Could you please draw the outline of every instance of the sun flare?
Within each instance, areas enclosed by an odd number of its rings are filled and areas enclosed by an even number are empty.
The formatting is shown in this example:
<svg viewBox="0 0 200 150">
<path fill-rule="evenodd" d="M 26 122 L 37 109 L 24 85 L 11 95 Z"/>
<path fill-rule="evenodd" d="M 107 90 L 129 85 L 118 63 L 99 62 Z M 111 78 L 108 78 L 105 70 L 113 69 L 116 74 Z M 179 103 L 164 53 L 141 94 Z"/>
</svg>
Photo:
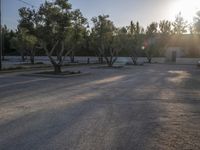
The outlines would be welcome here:
<svg viewBox="0 0 200 150">
<path fill-rule="evenodd" d="M 177 15 L 180 11 L 185 20 L 187 20 L 189 23 L 192 22 L 195 15 L 198 10 L 200 10 L 200 0 L 175 0 L 172 4 L 170 12 L 173 16 L 174 18 L 176 14 Z"/>
</svg>

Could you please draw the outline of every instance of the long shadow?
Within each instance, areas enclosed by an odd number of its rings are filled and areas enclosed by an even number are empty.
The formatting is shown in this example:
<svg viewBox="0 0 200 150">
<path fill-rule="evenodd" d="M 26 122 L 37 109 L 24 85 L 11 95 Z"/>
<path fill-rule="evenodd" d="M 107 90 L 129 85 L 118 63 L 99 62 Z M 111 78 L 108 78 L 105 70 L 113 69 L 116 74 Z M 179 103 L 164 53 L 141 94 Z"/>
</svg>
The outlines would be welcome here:
<svg viewBox="0 0 200 150">
<path fill-rule="evenodd" d="M 200 113 L 199 88 L 192 88 L 193 83 L 192 80 L 198 79 L 197 72 L 186 67 L 182 67 L 181 69 L 177 67 L 178 68 L 174 68 L 166 70 L 165 83 L 166 84 L 170 85 L 169 89 L 169 99 L 165 103 L 161 103 L 162 105 L 162 112 L 161 125 L 159 131 L 161 132 L 157 136 L 156 141 L 162 146 L 158 149 L 200 149 L 199 138 L 200 140 L 200 129 L 199 125 L 200 121 Z"/>
<path fill-rule="evenodd" d="M 127 87 L 126 89 L 120 90 L 122 88 L 128 83 L 125 81 L 131 77 L 126 77 L 110 83 L 99 84 L 91 86 L 91 88 L 101 88 L 96 90 L 100 94 L 85 101 L 74 103 L 68 107 L 66 106 L 60 107 L 53 109 L 45 110 L 28 114 L 27 115 L 7 123 L 0 126 L 2 135 L 7 137 L 1 137 L 0 149 L 50 149 L 49 145 L 53 146 L 54 141 L 62 144 L 54 145 L 56 149 L 132 149 L 145 148 L 149 146 L 146 143 L 152 136 L 155 130 L 160 124 L 154 120 L 160 115 L 157 106 L 150 101 L 135 102 L 136 96 L 126 93 L 131 93 L 134 89 Z M 154 92 L 147 93 L 149 97 L 154 97 Z M 142 83 L 144 78 L 140 81 L 134 80 L 133 83 L 137 81 L 138 84 Z M 82 89 L 80 93 L 84 94 L 88 90 Z M 117 93 L 110 93 L 114 88 Z M 141 88 L 135 85 L 134 87 Z M 106 92 L 108 88 L 110 91 Z M 141 86 L 142 89 L 145 86 Z M 151 82 L 155 82 L 155 80 Z M 144 94 L 146 98 L 145 92 Z"/>
<path fill-rule="evenodd" d="M 16 85 L 4 88 L 1 88 L 1 94 L 0 92 L 1 101 L 6 98 L 12 96 L 10 95 L 14 95 L 14 98 L 16 102 L 18 98 L 19 102 L 21 99 L 21 97 L 34 97 L 35 95 L 44 94 L 47 92 L 49 93 L 53 93 L 55 91 L 55 87 L 59 90 L 65 89 L 64 88 L 69 90 L 76 87 L 77 86 L 86 84 L 85 85 L 85 86 L 90 85 L 85 83 L 95 82 L 97 80 L 102 80 L 106 78 L 111 78 L 112 76 L 113 78 L 113 74 L 107 74 L 105 78 L 105 76 L 90 76 L 80 77 L 77 81 L 76 78 L 74 78 L 68 79 L 70 78 L 64 79 L 51 79 L 33 83 L 31 84 L 20 85 Z M 5 103 L 11 102 L 10 101 L 6 99 Z M 118 75 L 114 75 L 115 76 L 119 76 Z"/>
</svg>

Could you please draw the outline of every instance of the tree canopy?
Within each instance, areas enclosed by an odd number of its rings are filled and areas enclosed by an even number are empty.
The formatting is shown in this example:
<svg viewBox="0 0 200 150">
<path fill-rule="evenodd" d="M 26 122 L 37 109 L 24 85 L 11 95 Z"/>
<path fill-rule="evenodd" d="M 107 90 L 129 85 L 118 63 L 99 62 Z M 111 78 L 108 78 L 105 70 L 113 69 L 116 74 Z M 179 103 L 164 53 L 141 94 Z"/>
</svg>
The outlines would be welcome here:
<svg viewBox="0 0 200 150">
<path fill-rule="evenodd" d="M 29 8 L 23 7 L 19 9 L 19 14 L 20 18 L 18 21 L 18 25 L 17 30 L 13 32 L 5 27 L 0 28 L 4 30 L 5 40 L 5 49 L 16 49 L 21 55 L 24 61 L 24 55 L 29 55 L 32 63 L 34 63 L 34 57 L 36 53 L 41 51 L 47 55 L 54 68 L 55 72 L 61 72 L 61 66 L 64 64 L 66 56 L 70 58 L 71 62 L 75 63 L 75 56 L 79 55 L 80 53 L 84 55 L 95 55 L 99 57 L 99 62 L 101 63 L 106 62 L 108 66 L 113 66 L 119 55 L 128 56 L 132 58 L 134 64 L 137 64 L 137 57 L 145 55 L 150 63 L 153 56 L 160 56 L 164 54 L 164 50 L 174 38 L 178 38 L 180 40 L 188 31 L 189 27 L 193 34 L 200 35 L 200 10 L 197 14 L 194 20 L 194 25 L 189 26 L 180 13 L 175 17 L 175 21 L 163 20 L 159 22 L 153 22 L 145 28 L 142 27 L 139 22 L 130 21 L 129 25 L 117 28 L 114 23 L 109 17 L 109 15 L 100 15 L 92 18 L 91 20 L 92 24 L 89 25 L 88 21 L 79 9 L 73 9 L 71 3 L 67 0 L 54 0 L 52 1 L 46 1 L 36 10 Z M 199 40 L 195 36 L 195 40 Z"/>
</svg>

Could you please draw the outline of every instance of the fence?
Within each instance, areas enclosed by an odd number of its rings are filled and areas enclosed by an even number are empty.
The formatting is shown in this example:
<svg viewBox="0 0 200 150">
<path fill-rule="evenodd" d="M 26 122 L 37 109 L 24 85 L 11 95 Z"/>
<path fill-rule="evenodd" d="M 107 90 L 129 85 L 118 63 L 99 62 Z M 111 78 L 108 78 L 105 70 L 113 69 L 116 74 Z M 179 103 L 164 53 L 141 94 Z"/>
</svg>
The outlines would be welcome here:
<svg viewBox="0 0 200 150">
<path fill-rule="evenodd" d="M 2 62 L 4 63 L 3 64 L 4 68 L 11 67 L 19 64 L 23 64 L 25 62 L 21 62 L 21 57 L 19 56 L 5 56 L 6 60 Z M 192 65 L 197 64 L 198 61 L 200 61 L 200 58 L 177 58 L 175 63 L 173 64 L 179 64 Z M 97 63 L 98 61 L 98 57 L 83 57 L 77 56 L 76 58 L 75 56 L 75 61 L 81 63 L 87 63 L 89 58 L 90 63 Z M 48 57 L 44 56 L 36 56 L 35 58 L 35 62 L 42 62 L 46 64 L 50 64 Z M 118 63 L 124 64 L 128 63 L 132 63 L 132 61 L 130 57 L 118 57 L 117 62 Z M 164 57 L 155 57 L 157 58 L 152 58 L 152 63 L 166 63 L 166 58 Z M 138 60 L 138 62 L 147 62 L 147 58 L 143 57 L 139 57 Z M 70 62 L 70 58 L 68 56 L 65 61 L 65 63 L 66 63 Z M 29 61 L 29 58 L 27 58 L 26 63 Z"/>
</svg>

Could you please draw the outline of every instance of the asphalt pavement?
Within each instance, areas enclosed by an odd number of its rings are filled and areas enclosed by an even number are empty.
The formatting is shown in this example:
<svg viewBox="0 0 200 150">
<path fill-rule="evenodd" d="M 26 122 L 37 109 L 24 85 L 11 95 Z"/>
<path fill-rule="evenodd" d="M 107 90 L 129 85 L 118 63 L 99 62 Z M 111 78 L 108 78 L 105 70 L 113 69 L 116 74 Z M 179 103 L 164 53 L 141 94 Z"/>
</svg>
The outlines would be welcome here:
<svg viewBox="0 0 200 150">
<path fill-rule="evenodd" d="M 0 150 L 180 150 L 185 149 L 200 150 L 200 70 L 194 66 L 186 65 L 146 65 L 144 66 L 130 66 L 120 69 L 111 69 L 92 67 L 78 67 L 68 68 L 71 70 L 80 70 L 83 72 L 90 72 L 91 74 L 83 76 L 64 78 L 51 78 L 28 76 L 21 73 L 13 74 L 0 74 Z"/>
</svg>

